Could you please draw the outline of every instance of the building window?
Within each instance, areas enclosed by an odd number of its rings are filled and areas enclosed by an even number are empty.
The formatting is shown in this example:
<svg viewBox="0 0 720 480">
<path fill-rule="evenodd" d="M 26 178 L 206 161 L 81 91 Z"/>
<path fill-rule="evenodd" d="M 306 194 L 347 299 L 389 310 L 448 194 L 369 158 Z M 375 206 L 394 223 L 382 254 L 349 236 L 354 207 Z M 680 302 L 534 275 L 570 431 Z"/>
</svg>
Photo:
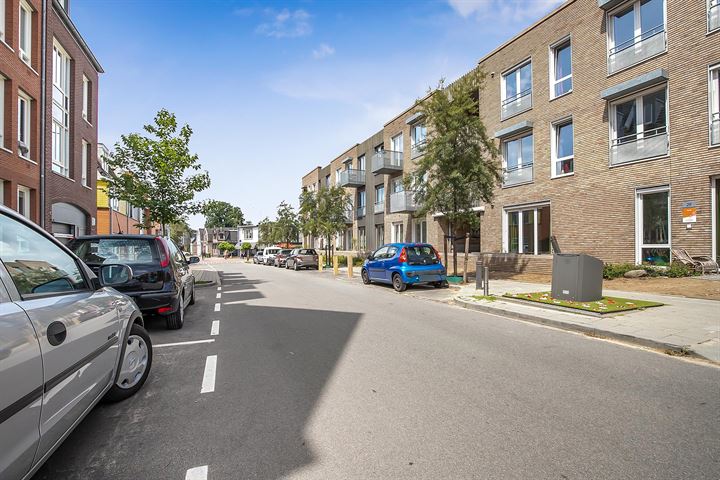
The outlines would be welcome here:
<svg viewBox="0 0 720 480">
<path fill-rule="evenodd" d="M 501 91 L 501 118 L 504 119 L 528 110 L 532 107 L 532 65 L 530 60 L 514 68 L 502 76 Z"/>
<path fill-rule="evenodd" d="M 1 178 L 0 179 L 0 205 L 5 205 L 5 180 Z"/>
<path fill-rule="evenodd" d="M 670 221 L 669 198 L 670 193 L 668 187 L 661 187 L 657 188 L 638 190 L 636 197 L 636 231 L 637 259 L 638 263 L 657 265 L 669 265 L 671 260 L 670 255 Z"/>
<path fill-rule="evenodd" d="M 19 213 L 27 218 L 30 218 L 30 194 L 31 192 L 29 188 L 22 186 L 17 186 L 17 209 L 18 213 Z"/>
<path fill-rule="evenodd" d="M 31 109 L 32 101 L 27 95 L 22 92 L 19 92 L 18 101 L 18 151 L 20 156 L 26 159 L 30 159 L 31 151 L 30 152 L 31 138 Z"/>
<path fill-rule="evenodd" d="M 366 214 L 366 190 L 358 190 L 357 209 L 357 218 L 363 218 Z"/>
<path fill-rule="evenodd" d="M 83 96 L 82 111 L 82 118 L 89 122 L 91 121 L 89 109 L 90 108 L 90 104 L 91 84 L 89 79 L 84 75 L 83 76 L 82 92 Z"/>
<path fill-rule="evenodd" d="M 522 137 L 503 142 L 503 186 L 511 186 L 533 181 L 533 135 L 529 134 Z"/>
<path fill-rule="evenodd" d="M 667 99 L 665 86 L 660 89 L 642 93 L 630 98 L 621 99 L 611 105 L 611 166 L 660 156 L 668 155 L 667 110 L 666 105 Z"/>
<path fill-rule="evenodd" d="M 638 0 L 611 13 L 609 17 L 608 66 L 609 73 L 613 73 L 645 60 L 666 50 L 665 9 L 665 0 Z"/>
<path fill-rule="evenodd" d="M 32 14 L 33 10 L 28 3 L 23 0 L 21 0 L 19 14 L 19 53 L 20 57 L 25 63 L 30 64 L 32 51 Z"/>
<path fill-rule="evenodd" d="M 331 176 L 329 173 L 325 178 L 325 187 L 328 188 L 331 186 Z"/>
<path fill-rule="evenodd" d="M 335 181 L 336 185 L 340 183 L 340 179 L 342 170 L 341 168 L 337 168 L 335 172 Z"/>
<path fill-rule="evenodd" d="M 506 209 L 505 214 L 505 233 L 503 241 L 505 251 L 510 253 L 537 254 L 550 254 L 550 237 L 551 233 L 550 212 L 550 204 L 514 209 Z"/>
<path fill-rule="evenodd" d="M 384 208 L 385 194 L 385 189 L 384 185 L 379 185 L 375 187 L 375 198 L 374 213 L 384 213 L 385 207 Z"/>
<path fill-rule="evenodd" d="M 5 83 L 6 79 L 0 74 L 0 148 L 6 148 L 5 141 L 5 134 L 4 136 L 5 128 L 5 118 L 4 114 L 5 108 Z M 3 1 L 5 0 L 0 0 L 0 5 Z"/>
<path fill-rule="evenodd" d="M 359 227 L 358 230 L 358 249 L 362 251 L 368 250 L 367 249 L 367 244 L 366 231 L 365 227 Z"/>
<path fill-rule="evenodd" d="M 423 123 L 414 124 L 411 128 L 411 154 L 412 158 L 416 158 L 416 157 L 421 155 L 425 146 L 427 138 L 427 132 L 426 127 Z"/>
<path fill-rule="evenodd" d="M 415 220 L 414 223 L 413 241 L 419 243 L 427 243 L 427 220 Z"/>
<path fill-rule="evenodd" d="M 358 156 L 358 170 L 363 171 L 365 171 L 365 155 L 362 155 Z"/>
<path fill-rule="evenodd" d="M 404 186 L 403 179 L 401 178 L 396 178 L 391 180 L 391 193 L 396 193 L 403 192 L 404 190 Z"/>
<path fill-rule="evenodd" d="M 5 42 L 6 14 L 5 7 L 6 9 L 6 0 L 0 0 L 0 41 Z"/>
<path fill-rule="evenodd" d="M 552 177 L 558 177 L 572 174 L 574 171 L 574 132 L 572 119 L 566 119 L 552 125 Z"/>
<path fill-rule="evenodd" d="M 720 145 L 720 64 L 710 67 L 709 74 L 709 102 L 710 124 L 710 145 Z"/>
<path fill-rule="evenodd" d="M 70 58 L 60 46 L 55 44 L 53 48 L 53 70 L 52 74 L 53 82 L 52 107 L 52 165 L 53 171 L 67 177 L 70 175 L 70 147 L 69 124 L 70 86 Z"/>
<path fill-rule="evenodd" d="M 383 245 L 384 245 L 385 241 L 384 234 L 384 225 L 376 225 L 375 228 L 375 232 L 376 248 L 378 248 Z"/>
<path fill-rule="evenodd" d="M 81 184 L 84 186 L 88 186 L 88 175 L 89 155 L 90 155 L 89 151 L 90 145 L 84 140 L 82 140 L 82 155 L 81 162 L 82 160 L 81 171 Z"/>
<path fill-rule="evenodd" d="M 708 33 L 716 30 L 720 29 L 720 0 L 708 0 Z"/>
<path fill-rule="evenodd" d="M 568 38 L 551 47 L 550 57 L 551 87 L 551 98 L 556 98 L 572 91 L 572 63 L 571 59 L 572 55 L 571 40 Z"/>
<path fill-rule="evenodd" d="M 396 222 L 392 224 L 392 243 L 399 243 L 404 241 L 404 224 L 401 222 Z"/>
</svg>

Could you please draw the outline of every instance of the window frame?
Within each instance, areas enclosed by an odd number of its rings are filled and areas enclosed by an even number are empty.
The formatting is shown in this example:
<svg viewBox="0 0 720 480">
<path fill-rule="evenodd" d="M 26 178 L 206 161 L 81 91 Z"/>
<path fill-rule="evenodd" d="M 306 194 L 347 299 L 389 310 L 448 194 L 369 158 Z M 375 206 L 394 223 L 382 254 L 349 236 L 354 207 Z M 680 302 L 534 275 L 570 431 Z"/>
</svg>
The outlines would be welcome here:
<svg viewBox="0 0 720 480">
<path fill-rule="evenodd" d="M 552 179 L 565 177 L 574 175 L 575 171 L 575 157 L 574 153 L 575 149 L 575 133 L 574 117 L 568 116 L 551 123 L 551 177 Z M 572 125 L 573 130 L 572 143 L 572 155 L 562 157 L 558 157 L 560 128 L 567 125 Z M 556 166 L 562 162 L 568 160 L 572 160 L 572 171 L 558 175 Z"/>
<path fill-rule="evenodd" d="M 572 37 L 571 35 L 567 35 L 549 46 L 549 87 L 550 100 L 562 97 L 573 92 L 574 85 L 573 70 L 573 58 Z M 556 79 L 557 57 L 557 51 L 566 45 L 570 48 L 570 74 L 560 79 Z M 569 90 L 558 95 L 556 93 L 556 86 L 568 79 L 571 79 L 571 85 Z"/>
<path fill-rule="evenodd" d="M 84 139 L 82 139 L 81 165 L 81 185 L 85 187 L 89 187 L 89 169 L 90 151 L 89 153 L 90 144 Z"/>
<path fill-rule="evenodd" d="M 7 44 L 5 36 L 6 26 L 6 4 L 7 0 L 0 0 L 0 41 Z"/>
<path fill-rule="evenodd" d="M 665 91 L 665 133 L 668 137 L 668 146 L 670 141 L 669 108 L 669 93 L 668 82 L 662 84 L 636 91 L 622 97 L 609 102 L 609 142 L 608 161 L 610 167 L 615 167 L 647 161 L 668 156 L 668 152 L 664 154 L 616 164 L 612 164 L 612 150 L 617 140 L 617 121 L 616 108 L 618 104 L 627 103 L 631 100 L 635 100 L 635 109 L 636 125 L 635 142 L 647 138 L 652 138 L 645 136 L 644 125 L 644 96 L 653 93 L 663 90 Z M 627 135 L 619 138 L 625 138 L 631 135 Z"/>
<path fill-rule="evenodd" d="M 612 20 L 617 14 L 632 8 L 634 20 L 634 37 L 630 40 L 635 40 L 643 35 L 642 28 L 642 21 L 640 12 L 640 8 L 642 0 L 634 0 L 631 2 L 625 2 L 613 9 L 607 12 L 606 17 L 607 32 L 606 39 L 606 43 L 607 47 L 606 56 L 608 72 L 608 76 L 613 75 L 663 54 L 668 52 L 667 37 L 667 0 L 661 0 L 663 4 L 663 29 L 659 32 L 665 32 L 666 38 L 665 46 L 664 50 L 649 57 L 627 66 L 610 72 L 610 56 L 616 54 L 622 50 L 614 51 L 618 46 L 615 41 L 614 23 Z M 625 48 L 632 48 L 632 46 L 642 43 L 646 38 L 635 42 L 630 46 Z"/>
<path fill-rule="evenodd" d="M 26 160 L 31 161 L 32 125 L 31 119 L 32 115 L 32 98 L 23 91 L 18 89 L 18 142 L 18 156 Z M 25 137 L 22 141 L 27 148 L 28 151 L 26 155 L 23 155 L 20 150 L 21 134 Z M 25 118 L 21 120 L 21 109 Z M 25 104 L 23 108 L 21 108 L 21 104 Z"/>
<path fill-rule="evenodd" d="M 33 16 L 34 8 L 24 0 L 20 0 L 19 5 L 18 30 L 18 56 L 24 63 L 30 66 L 32 61 L 32 30 Z M 27 50 L 22 47 L 23 43 L 26 43 Z M 25 22 L 23 22 L 23 12 L 25 12 Z"/>
<path fill-rule="evenodd" d="M 525 96 L 521 94 L 528 91 L 532 101 L 533 88 L 533 74 L 532 57 L 528 57 L 519 63 L 501 73 L 501 94 L 500 98 L 501 102 L 501 116 L 503 107 Z M 516 86 L 517 92 L 513 99 L 508 99 L 507 94 L 506 81 L 508 76 L 515 73 L 517 71 L 516 82 Z M 521 81 L 520 70 L 527 65 L 530 65 L 530 88 L 526 90 L 520 90 L 521 86 Z M 532 102 L 531 100 L 530 105 L 531 106 L 526 109 L 503 118 L 502 121 L 512 117 L 529 110 L 532 109 Z"/>
<path fill-rule="evenodd" d="M 31 217 L 31 189 L 23 185 L 18 184 L 16 190 L 17 212 L 25 218 L 30 219 Z M 24 199 L 24 211 L 20 211 L 20 198 L 22 192 Z"/>
<path fill-rule="evenodd" d="M 516 186 L 529 184 L 534 182 L 535 171 L 534 166 L 535 166 L 534 157 L 535 152 L 534 149 L 534 131 L 530 130 L 514 136 L 503 139 L 501 143 L 501 165 L 503 173 L 507 173 L 507 145 L 514 141 L 520 141 L 520 149 L 519 147 L 520 159 L 519 166 L 516 168 L 519 170 L 528 167 L 533 167 L 532 180 L 506 185 L 503 178 L 502 188 L 511 188 Z M 522 139 L 532 135 L 532 154 L 533 158 L 531 164 L 526 164 L 522 159 Z"/>
<path fill-rule="evenodd" d="M 539 253 L 538 224 L 538 212 L 545 207 L 550 208 L 549 237 L 552 237 L 552 211 L 551 202 L 539 202 L 535 203 L 505 207 L 503 210 L 501 234 L 502 236 L 501 243 L 503 253 L 511 253 L 519 255 L 547 255 L 552 254 L 552 241 L 550 244 L 550 252 L 546 253 Z M 533 211 L 533 235 L 534 245 L 533 252 L 523 252 L 523 226 L 522 217 L 524 211 Z M 509 215 L 512 213 L 518 213 L 518 252 L 510 252 L 509 221 Z"/>
<path fill-rule="evenodd" d="M 51 152 L 52 172 L 70 179 L 71 166 L 70 155 L 70 106 L 72 99 L 70 95 L 71 90 L 70 77 L 72 58 L 55 38 L 53 42 L 52 81 L 52 87 L 53 93 L 51 103 L 51 107 L 54 113 L 56 106 L 64 117 L 60 123 L 51 113 Z M 62 105 L 57 102 L 54 94 L 56 88 L 62 95 Z M 56 135 L 60 140 L 60 145 L 56 145 Z M 57 81 L 63 82 L 67 85 L 59 85 Z M 62 64 L 56 63 L 59 58 Z M 61 155 L 56 159 L 56 153 Z"/>
<path fill-rule="evenodd" d="M 90 95 L 91 85 L 90 81 L 87 76 L 83 74 L 82 79 L 82 96 L 83 94 L 82 103 L 82 118 L 91 125 L 90 113 L 89 111 L 90 101 Z"/>
<path fill-rule="evenodd" d="M 720 31 L 720 22 L 717 27 L 710 30 L 710 16 L 712 8 L 718 8 L 720 13 L 720 0 L 707 0 L 706 3 L 707 12 L 707 16 L 706 29 L 707 29 L 706 34 L 714 33 Z"/>
<path fill-rule="evenodd" d="M 643 248 L 669 249 L 669 258 L 668 267 L 672 262 L 672 198 L 670 185 L 660 185 L 662 186 L 638 188 L 635 189 L 635 259 L 636 265 L 642 265 L 642 252 Z M 643 194 L 667 193 L 667 212 L 668 244 L 644 244 L 644 225 L 643 221 L 644 205 L 642 198 Z"/>
<path fill-rule="evenodd" d="M 374 190 L 375 200 L 374 205 L 377 210 L 377 207 L 382 206 L 382 212 L 375 211 L 374 213 L 384 213 L 385 205 L 385 184 L 383 183 L 381 184 L 375 185 Z"/>
<path fill-rule="evenodd" d="M 404 153 L 404 143 L 403 132 L 401 132 L 391 137 L 390 142 L 391 147 L 390 150 L 394 152 L 403 153 Z M 396 145 L 399 145 L 399 149 L 395 149 Z M 399 142 L 396 142 L 396 139 L 399 139 Z"/>
<path fill-rule="evenodd" d="M 0 74 L 0 148 L 4 149 L 6 148 L 5 143 L 6 138 L 5 137 L 5 91 L 7 78 Z M 1 2 L 5 0 L 0 0 Z"/>
<path fill-rule="evenodd" d="M 720 141 L 717 143 L 713 143 L 712 134 L 713 120 L 720 122 L 720 63 L 717 63 L 708 67 L 708 117 L 709 123 L 708 140 L 710 149 L 720 147 Z"/>
<path fill-rule="evenodd" d="M 391 234 L 391 243 L 404 243 L 405 232 L 404 229 L 404 222 L 400 221 L 401 222 L 392 222 L 391 227 L 392 225 Z M 399 239 L 397 233 L 399 233 L 400 238 Z M 399 229 L 399 232 L 396 230 Z"/>
</svg>

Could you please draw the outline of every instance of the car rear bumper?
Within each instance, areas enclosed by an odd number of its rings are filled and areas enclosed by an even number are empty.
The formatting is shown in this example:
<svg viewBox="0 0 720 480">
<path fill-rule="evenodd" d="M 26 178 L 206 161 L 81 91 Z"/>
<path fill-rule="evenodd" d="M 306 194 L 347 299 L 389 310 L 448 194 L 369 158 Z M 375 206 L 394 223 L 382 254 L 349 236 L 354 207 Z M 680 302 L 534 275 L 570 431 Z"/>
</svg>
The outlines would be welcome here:
<svg viewBox="0 0 720 480">
<path fill-rule="evenodd" d="M 143 314 L 171 314 L 176 310 L 178 302 L 177 294 L 171 292 L 151 293 L 129 292 L 125 293 L 134 300 L 136 304 Z M 159 309 L 169 307 L 172 309 L 163 313 L 158 312 Z"/>
<path fill-rule="evenodd" d="M 446 273 L 437 273 L 437 269 L 419 270 L 408 269 L 402 271 L 403 281 L 408 284 L 432 283 L 439 282 L 446 282 Z"/>
</svg>

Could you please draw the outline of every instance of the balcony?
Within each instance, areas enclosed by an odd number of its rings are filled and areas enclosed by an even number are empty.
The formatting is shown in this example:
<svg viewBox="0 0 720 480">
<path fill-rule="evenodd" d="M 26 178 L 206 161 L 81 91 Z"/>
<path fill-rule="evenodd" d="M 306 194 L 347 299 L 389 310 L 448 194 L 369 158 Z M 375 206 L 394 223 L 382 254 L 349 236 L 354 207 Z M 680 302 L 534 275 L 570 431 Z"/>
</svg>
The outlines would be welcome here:
<svg viewBox="0 0 720 480">
<path fill-rule="evenodd" d="M 359 219 L 365 217 L 366 213 L 366 208 L 364 205 L 362 206 L 357 207 L 356 212 L 356 218 Z"/>
<path fill-rule="evenodd" d="M 533 163 L 528 163 L 508 168 L 503 170 L 503 186 L 505 187 L 532 182 L 533 180 Z"/>
<path fill-rule="evenodd" d="M 346 210 L 345 215 L 345 223 L 348 224 L 352 224 L 354 220 L 353 211 L 352 205 Z"/>
<path fill-rule="evenodd" d="M 374 204 L 374 213 L 377 214 L 384 213 L 385 209 L 385 203 L 383 202 L 379 202 Z"/>
<path fill-rule="evenodd" d="M 364 170 L 352 169 L 346 169 L 340 173 L 338 185 L 342 187 L 361 187 L 365 185 L 365 180 L 366 176 Z"/>
<path fill-rule="evenodd" d="M 374 154 L 372 158 L 372 174 L 391 174 L 403 171 L 403 152 L 384 150 Z"/>
<path fill-rule="evenodd" d="M 636 135 L 630 135 L 613 140 L 611 147 L 611 152 L 610 165 L 619 165 L 630 162 L 661 156 L 667 155 L 669 147 L 668 142 L 668 137 L 665 126 L 643 133 L 641 139 Z"/>
<path fill-rule="evenodd" d="M 414 159 L 421 156 L 425 153 L 425 149 L 428 142 L 424 140 L 421 142 L 416 143 L 411 146 L 411 159 Z"/>
<path fill-rule="evenodd" d="M 708 30 L 709 32 L 720 28 L 720 0 L 712 0 L 710 3 L 708 13 Z"/>
<path fill-rule="evenodd" d="M 720 113 L 713 114 L 713 118 L 710 125 L 711 145 L 720 145 Z"/>
<path fill-rule="evenodd" d="M 417 210 L 417 203 L 414 197 L 414 192 L 410 191 L 404 191 L 390 194 L 390 213 L 413 212 Z"/>
<path fill-rule="evenodd" d="M 608 72 L 611 74 L 643 61 L 649 58 L 665 51 L 667 43 L 667 37 L 664 25 L 659 25 L 636 37 L 620 44 L 611 49 L 608 56 Z"/>
<path fill-rule="evenodd" d="M 514 96 L 503 100 L 501 106 L 501 121 L 523 112 L 532 108 L 532 89 L 530 88 L 521 92 Z"/>
</svg>

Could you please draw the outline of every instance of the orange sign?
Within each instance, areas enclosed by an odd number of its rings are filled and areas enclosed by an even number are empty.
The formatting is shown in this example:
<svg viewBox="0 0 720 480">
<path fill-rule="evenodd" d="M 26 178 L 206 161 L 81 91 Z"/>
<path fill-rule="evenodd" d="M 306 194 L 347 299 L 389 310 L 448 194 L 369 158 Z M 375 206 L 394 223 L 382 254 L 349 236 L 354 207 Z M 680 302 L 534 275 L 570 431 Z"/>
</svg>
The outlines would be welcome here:
<svg viewBox="0 0 720 480">
<path fill-rule="evenodd" d="M 693 223 L 697 221 L 696 219 L 697 211 L 697 207 L 687 207 L 682 209 L 683 224 L 684 223 Z"/>
</svg>

